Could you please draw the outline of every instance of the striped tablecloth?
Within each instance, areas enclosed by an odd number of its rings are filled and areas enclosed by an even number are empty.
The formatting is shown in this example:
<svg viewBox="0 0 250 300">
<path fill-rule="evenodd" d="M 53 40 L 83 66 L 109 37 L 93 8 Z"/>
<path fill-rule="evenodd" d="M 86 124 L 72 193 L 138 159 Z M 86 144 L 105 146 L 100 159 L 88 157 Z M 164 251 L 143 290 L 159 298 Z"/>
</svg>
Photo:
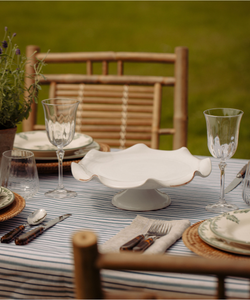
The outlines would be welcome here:
<svg viewBox="0 0 250 300">
<path fill-rule="evenodd" d="M 218 201 L 219 193 L 219 169 L 217 160 L 212 158 L 212 173 L 206 178 L 196 177 L 189 184 L 176 188 L 165 188 L 161 190 L 170 195 L 172 202 L 170 206 L 162 210 L 147 212 L 137 212 L 121 210 L 111 204 L 112 196 L 119 191 L 107 187 L 96 181 L 81 183 L 75 180 L 70 173 L 64 175 L 64 184 L 66 188 L 77 191 L 78 196 L 72 199 L 58 200 L 52 200 L 45 197 L 44 192 L 55 187 L 57 183 L 57 175 L 40 175 L 40 190 L 32 200 L 27 201 L 25 209 L 17 216 L 0 224 L 0 232 L 1 236 L 18 225 L 25 223 L 27 216 L 37 208 L 45 208 L 47 212 L 47 220 L 66 213 L 72 213 L 71 217 L 58 224 L 26 246 L 16 246 L 13 242 L 9 244 L 0 244 L 0 298 L 25 299 L 74 299 L 73 268 L 71 237 L 73 232 L 83 229 L 90 229 L 96 232 L 99 238 L 99 243 L 102 244 L 132 222 L 137 214 L 150 218 L 166 220 L 176 220 L 186 218 L 190 220 L 192 224 L 215 215 L 206 211 L 205 206 L 209 203 L 214 203 Z M 110 290 L 118 289 L 127 289 L 140 286 L 155 290 L 186 292 L 196 292 L 202 295 L 214 295 L 216 283 L 214 277 L 176 274 L 165 274 L 145 272 L 136 272 L 102 271 L 104 287 Z M 249 298 L 249 281 L 228 279 L 226 284 L 227 290 L 227 295 L 237 298 Z M 243 165 L 247 163 L 248 160 L 230 159 L 226 168 L 226 185 L 232 180 Z M 226 201 L 235 203 L 240 208 L 248 208 L 242 198 L 242 184 L 226 196 Z M 181 239 L 166 252 L 173 255 L 196 255 L 185 246 Z"/>
</svg>

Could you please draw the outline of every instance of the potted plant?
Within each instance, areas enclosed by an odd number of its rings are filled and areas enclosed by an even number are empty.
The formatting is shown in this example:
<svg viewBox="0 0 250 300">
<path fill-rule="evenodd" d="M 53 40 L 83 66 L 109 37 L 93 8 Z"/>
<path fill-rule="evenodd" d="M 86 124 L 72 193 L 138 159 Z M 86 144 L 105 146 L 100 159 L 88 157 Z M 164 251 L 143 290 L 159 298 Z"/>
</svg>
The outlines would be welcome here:
<svg viewBox="0 0 250 300">
<path fill-rule="evenodd" d="M 4 37 L 0 47 L 0 158 L 3 151 L 12 149 L 17 126 L 20 123 L 25 119 L 27 119 L 31 110 L 31 105 L 33 101 L 37 102 L 38 91 L 41 89 L 39 82 L 38 75 L 42 75 L 41 73 L 42 69 L 45 64 L 44 61 L 38 61 L 34 68 L 35 72 L 32 74 L 25 75 L 25 66 L 29 61 L 30 58 L 22 55 L 18 45 L 13 42 L 16 36 L 16 33 L 10 34 L 7 27 L 5 27 Z M 36 81 L 31 85 L 26 87 L 24 82 L 25 76 L 34 77 Z"/>
</svg>

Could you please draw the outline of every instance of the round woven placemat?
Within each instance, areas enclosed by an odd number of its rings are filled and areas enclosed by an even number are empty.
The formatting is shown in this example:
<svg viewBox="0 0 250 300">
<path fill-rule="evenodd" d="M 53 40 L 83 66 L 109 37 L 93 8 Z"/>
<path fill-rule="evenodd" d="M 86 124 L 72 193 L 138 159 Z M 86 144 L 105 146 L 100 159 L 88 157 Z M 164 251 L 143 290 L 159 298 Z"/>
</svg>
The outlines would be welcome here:
<svg viewBox="0 0 250 300">
<path fill-rule="evenodd" d="M 199 237 L 198 230 L 199 225 L 204 221 L 200 221 L 187 228 L 183 234 L 182 237 L 184 243 L 190 250 L 199 255 L 208 258 L 213 258 L 241 260 L 249 260 L 250 258 L 249 256 L 241 255 L 236 254 L 223 251 L 215 248 L 211 246 L 206 243 Z"/>
<path fill-rule="evenodd" d="M 50 173 L 57 173 L 58 171 L 58 162 L 54 161 L 50 162 L 48 161 L 42 163 L 38 162 L 36 163 L 38 172 L 39 174 Z M 71 163 L 74 162 L 78 162 L 82 159 L 78 159 L 74 160 L 67 160 L 63 161 L 63 171 L 66 172 L 71 170 Z M 110 147 L 106 144 L 102 143 L 99 143 L 100 147 L 100 150 L 98 151 L 108 152 L 110 151 Z"/>
<path fill-rule="evenodd" d="M 2 222 L 12 218 L 19 214 L 25 207 L 25 203 L 26 205 L 24 198 L 19 195 L 15 193 L 14 192 L 15 197 L 14 202 L 13 200 L 12 204 L 1 210 L 0 211 L 0 222 Z"/>
</svg>

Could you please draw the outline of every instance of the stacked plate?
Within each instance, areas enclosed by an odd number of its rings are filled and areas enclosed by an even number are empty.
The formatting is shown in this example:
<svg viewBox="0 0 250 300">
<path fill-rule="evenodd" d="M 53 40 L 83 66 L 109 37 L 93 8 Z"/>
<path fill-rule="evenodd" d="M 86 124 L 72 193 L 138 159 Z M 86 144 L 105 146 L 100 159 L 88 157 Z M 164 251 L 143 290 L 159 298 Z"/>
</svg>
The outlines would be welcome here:
<svg viewBox="0 0 250 300">
<path fill-rule="evenodd" d="M 14 194 L 8 189 L 4 187 L 0 187 L 0 210 L 5 208 L 11 204 L 12 204 L 15 198 Z"/>
<path fill-rule="evenodd" d="M 25 132 L 17 133 L 15 137 L 14 144 L 14 148 L 19 149 L 32 151 L 34 153 L 36 161 L 50 161 L 57 160 L 56 151 L 57 147 L 53 146 L 48 139 L 46 131 L 31 131 Z M 71 143 L 64 148 L 65 152 L 64 159 L 68 159 L 73 160 L 82 158 L 89 150 L 94 149 L 100 150 L 100 146 L 97 142 L 93 141 L 93 138 L 85 134 L 79 133 L 75 133 L 74 138 Z"/>
<path fill-rule="evenodd" d="M 238 254 L 246 255 L 250 255 L 250 209 L 242 209 L 230 212 L 224 213 L 221 215 L 205 221 L 200 225 L 198 229 L 198 233 L 201 239 L 209 245 L 219 249 L 225 251 Z"/>
<path fill-rule="evenodd" d="M 15 193 L 4 187 L 1 187 L 0 190 L 1 190 L 0 195 L 0 222 L 2 222 L 10 219 L 18 215 L 25 207 L 25 199 L 19 195 Z"/>
</svg>

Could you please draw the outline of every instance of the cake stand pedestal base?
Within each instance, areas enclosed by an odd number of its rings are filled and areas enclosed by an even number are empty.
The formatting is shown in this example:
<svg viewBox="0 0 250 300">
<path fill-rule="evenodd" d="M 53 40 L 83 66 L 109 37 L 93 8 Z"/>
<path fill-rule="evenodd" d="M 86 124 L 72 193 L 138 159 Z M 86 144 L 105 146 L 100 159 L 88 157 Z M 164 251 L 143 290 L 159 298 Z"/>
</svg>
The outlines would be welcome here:
<svg viewBox="0 0 250 300">
<path fill-rule="evenodd" d="M 166 194 L 157 190 L 153 189 L 129 189 L 118 193 L 113 197 L 112 202 L 113 205 L 121 209 L 135 211 L 145 211 L 158 210 L 166 207 L 170 205 L 171 203 L 170 197 Z"/>
</svg>

